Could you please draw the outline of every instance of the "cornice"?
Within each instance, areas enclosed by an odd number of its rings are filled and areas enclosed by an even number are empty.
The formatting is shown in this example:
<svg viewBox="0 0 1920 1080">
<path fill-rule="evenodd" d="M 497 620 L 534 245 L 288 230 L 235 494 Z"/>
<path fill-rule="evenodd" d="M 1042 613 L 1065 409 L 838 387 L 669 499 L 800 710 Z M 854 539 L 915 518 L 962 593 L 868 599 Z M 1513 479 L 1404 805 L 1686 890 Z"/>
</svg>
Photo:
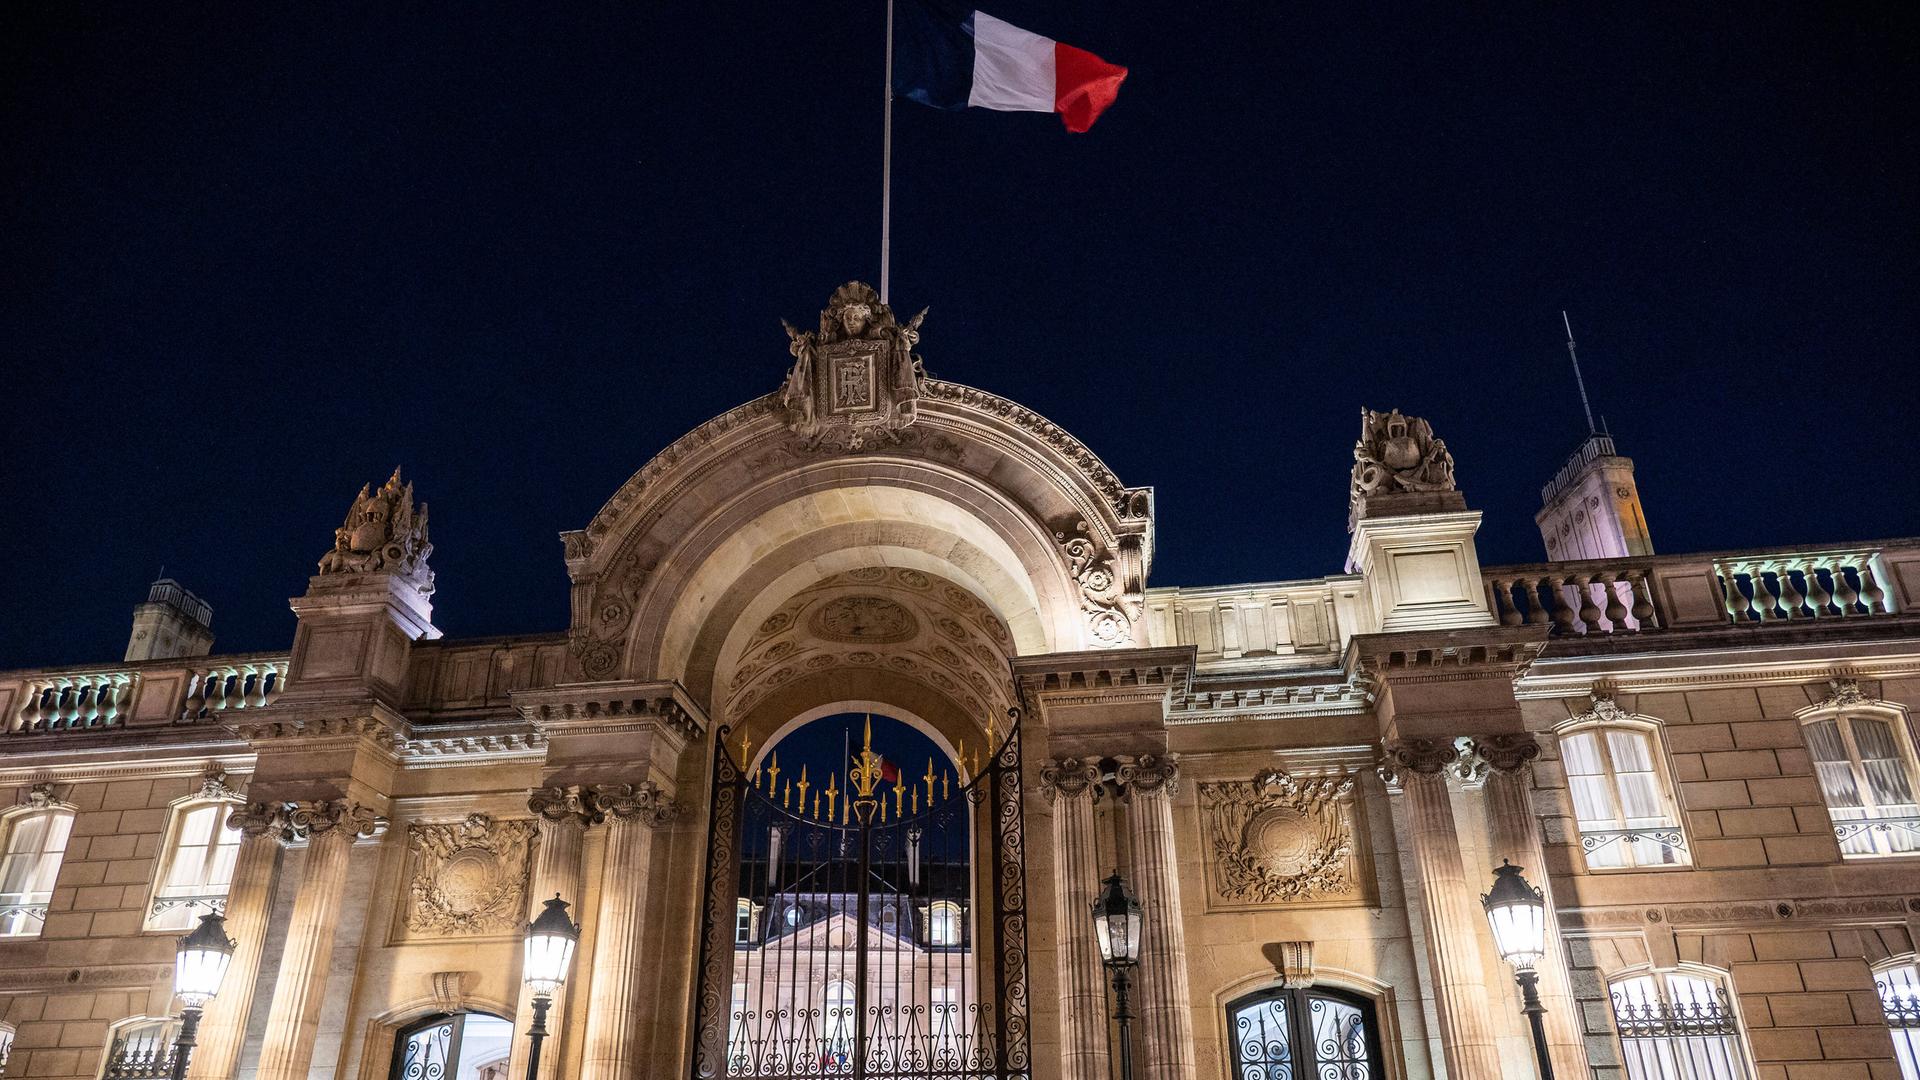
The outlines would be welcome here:
<svg viewBox="0 0 1920 1080">
<path fill-rule="evenodd" d="M 1051 700 L 1091 702 L 1110 699 L 1117 694 L 1134 694 L 1143 699 L 1156 699 L 1171 692 L 1177 701 L 1189 692 L 1196 655 L 1192 645 L 1166 647 L 1102 650 L 1042 654 L 1016 658 L 1011 668 L 1022 693 L 1043 695 Z"/>
<path fill-rule="evenodd" d="M 1906 643 L 1907 651 L 1889 652 L 1885 641 L 1838 646 L 1799 645 L 1779 648 L 1745 648 L 1638 654 L 1630 656 L 1543 657 L 1515 682 L 1516 697 L 1528 701 L 1585 695 L 1595 684 L 1604 684 L 1617 693 L 1644 693 L 1728 687 L 1817 683 L 1839 676 L 1859 679 L 1878 680 L 1920 677 L 1920 642 Z"/>
<path fill-rule="evenodd" d="M 689 740 L 699 740 L 709 725 L 705 714 L 675 681 L 627 681 L 621 682 L 581 683 L 511 693 L 512 708 L 542 737 L 574 733 L 638 733 L 663 727 Z"/>
<path fill-rule="evenodd" d="M 1514 678 L 1531 668 L 1548 645 L 1546 626 L 1524 626 L 1402 632 L 1356 635 L 1349 641 L 1344 668 L 1353 678 L 1403 683 L 1466 681 L 1498 677 Z"/>
</svg>

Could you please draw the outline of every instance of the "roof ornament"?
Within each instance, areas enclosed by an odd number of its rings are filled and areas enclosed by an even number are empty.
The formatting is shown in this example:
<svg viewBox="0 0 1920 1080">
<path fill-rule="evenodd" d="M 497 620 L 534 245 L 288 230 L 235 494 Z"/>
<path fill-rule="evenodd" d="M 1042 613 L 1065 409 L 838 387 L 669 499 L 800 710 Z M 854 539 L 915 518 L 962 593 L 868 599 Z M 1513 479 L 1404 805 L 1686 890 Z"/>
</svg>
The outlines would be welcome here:
<svg viewBox="0 0 1920 1080">
<path fill-rule="evenodd" d="M 1355 460 L 1351 476 L 1349 532 L 1364 514 L 1366 499 L 1398 493 L 1450 492 L 1456 490 L 1453 459 L 1443 440 L 1434 436 L 1431 426 L 1425 419 L 1406 416 L 1396 409 L 1384 413 L 1362 408 L 1362 433 L 1352 452 Z"/>
<path fill-rule="evenodd" d="M 403 482 L 397 466 L 390 478 L 377 491 L 365 484 L 354 500 L 341 527 L 335 530 L 334 547 L 319 562 L 319 575 L 385 573 L 414 579 L 423 595 L 432 595 L 434 574 L 425 564 L 433 549 L 428 537 L 428 509 L 425 503 L 414 505 L 412 484 Z"/>
<path fill-rule="evenodd" d="M 891 310 L 866 283 L 850 282 L 837 289 L 820 315 L 818 331 L 803 331 L 782 319 L 794 360 L 779 398 L 786 412 L 787 426 L 810 445 L 855 452 L 870 444 L 897 442 L 901 431 L 913 423 L 927 378 L 922 360 L 913 353 L 927 308 L 902 325 Z"/>
</svg>

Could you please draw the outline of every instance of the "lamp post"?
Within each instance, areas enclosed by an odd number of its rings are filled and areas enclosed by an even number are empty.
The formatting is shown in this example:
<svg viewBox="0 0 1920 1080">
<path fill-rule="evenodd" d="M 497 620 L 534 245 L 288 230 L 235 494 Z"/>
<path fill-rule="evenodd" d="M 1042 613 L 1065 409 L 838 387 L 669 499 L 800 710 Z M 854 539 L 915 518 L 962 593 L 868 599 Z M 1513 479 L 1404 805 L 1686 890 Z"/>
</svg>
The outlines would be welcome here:
<svg viewBox="0 0 1920 1080">
<path fill-rule="evenodd" d="M 1114 1018 L 1119 1028 L 1120 1080 L 1133 1080 L 1130 1022 L 1133 1018 L 1128 1007 L 1129 973 L 1138 963 L 1141 939 L 1142 917 L 1140 905 L 1128 891 L 1118 869 L 1103 884 L 1103 890 L 1092 906 L 1097 941 L 1103 964 L 1111 974 L 1115 996 Z"/>
<path fill-rule="evenodd" d="M 1514 968 L 1516 981 L 1522 992 L 1523 1012 L 1529 1019 L 1541 1080 L 1553 1080 L 1553 1071 L 1547 1048 L 1543 1023 L 1544 1010 L 1538 992 L 1538 976 L 1535 968 L 1544 955 L 1546 936 L 1544 895 L 1521 876 L 1522 869 L 1503 859 L 1503 864 L 1496 869 L 1493 887 L 1482 899 L 1498 952 L 1503 960 Z"/>
<path fill-rule="evenodd" d="M 217 993 L 233 955 L 237 943 L 226 936 L 222 915 L 214 913 L 202 916 L 198 928 L 179 939 L 176 955 L 175 993 L 183 1002 L 181 1029 L 175 1041 L 171 1073 L 172 1080 L 184 1080 L 203 1008 Z"/>
<path fill-rule="evenodd" d="M 537 1080 L 542 1042 L 547 1034 L 545 1023 L 552 996 L 564 982 L 580 935 L 580 927 L 565 913 L 569 905 L 557 896 L 545 902 L 543 911 L 528 925 L 525 937 L 523 979 L 533 993 L 533 1018 L 529 1031 L 531 1045 L 526 1080 Z"/>
</svg>

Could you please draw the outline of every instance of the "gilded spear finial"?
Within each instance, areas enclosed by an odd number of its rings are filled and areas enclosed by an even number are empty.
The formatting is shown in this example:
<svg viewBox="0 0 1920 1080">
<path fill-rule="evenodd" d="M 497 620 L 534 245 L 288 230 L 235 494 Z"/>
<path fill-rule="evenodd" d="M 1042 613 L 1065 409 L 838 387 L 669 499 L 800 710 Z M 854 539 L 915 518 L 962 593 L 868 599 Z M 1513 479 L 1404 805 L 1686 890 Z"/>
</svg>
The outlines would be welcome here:
<svg viewBox="0 0 1920 1080">
<path fill-rule="evenodd" d="M 777 750 L 770 755 L 770 763 L 766 771 L 769 778 L 769 789 L 771 790 L 778 785 L 778 777 L 781 770 L 778 764 Z"/>
</svg>

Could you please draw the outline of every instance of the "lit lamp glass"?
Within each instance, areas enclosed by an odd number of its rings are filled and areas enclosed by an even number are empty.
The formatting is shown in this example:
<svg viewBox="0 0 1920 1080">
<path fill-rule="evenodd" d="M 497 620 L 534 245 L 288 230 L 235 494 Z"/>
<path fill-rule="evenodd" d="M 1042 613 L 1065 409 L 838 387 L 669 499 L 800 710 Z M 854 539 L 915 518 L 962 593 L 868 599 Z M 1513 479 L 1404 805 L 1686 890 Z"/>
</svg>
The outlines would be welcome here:
<svg viewBox="0 0 1920 1080">
<path fill-rule="evenodd" d="M 1503 865 L 1495 870 L 1495 882 L 1489 893 L 1483 896 L 1483 903 L 1499 956 L 1518 971 L 1532 971 L 1545 953 L 1545 904 L 1542 893 L 1522 878 L 1521 869 L 1503 860 Z"/>
<path fill-rule="evenodd" d="M 191 933 L 179 939 L 176 956 L 175 992 L 188 1008 L 201 1008 L 216 995 L 233 956 L 237 944 L 225 935 L 223 918 L 218 914 L 209 914 L 201 917 L 199 926 Z"/>
<path fill-rule="evenodd" d="M 536 996 L 552 996 L 564 982 L 580 935 L 579 928 L 566 913 L 569 905 L 557 896 L 553 899 L 546 901 L 542 912 L 528 927 L 525 937 L 523 979 Z"/>
<path fill-rule="evenodd" d="M 1097 941 L 1103 963 L 1109 966 L 1132 966 L 1138 963 L 1141 940 L 1142 918 L 1140 905 L 1128 891 L 1124 881 L 1117 871 L 1104 882 L 1102 892 L 1092 905 Z"/>
</svg>

